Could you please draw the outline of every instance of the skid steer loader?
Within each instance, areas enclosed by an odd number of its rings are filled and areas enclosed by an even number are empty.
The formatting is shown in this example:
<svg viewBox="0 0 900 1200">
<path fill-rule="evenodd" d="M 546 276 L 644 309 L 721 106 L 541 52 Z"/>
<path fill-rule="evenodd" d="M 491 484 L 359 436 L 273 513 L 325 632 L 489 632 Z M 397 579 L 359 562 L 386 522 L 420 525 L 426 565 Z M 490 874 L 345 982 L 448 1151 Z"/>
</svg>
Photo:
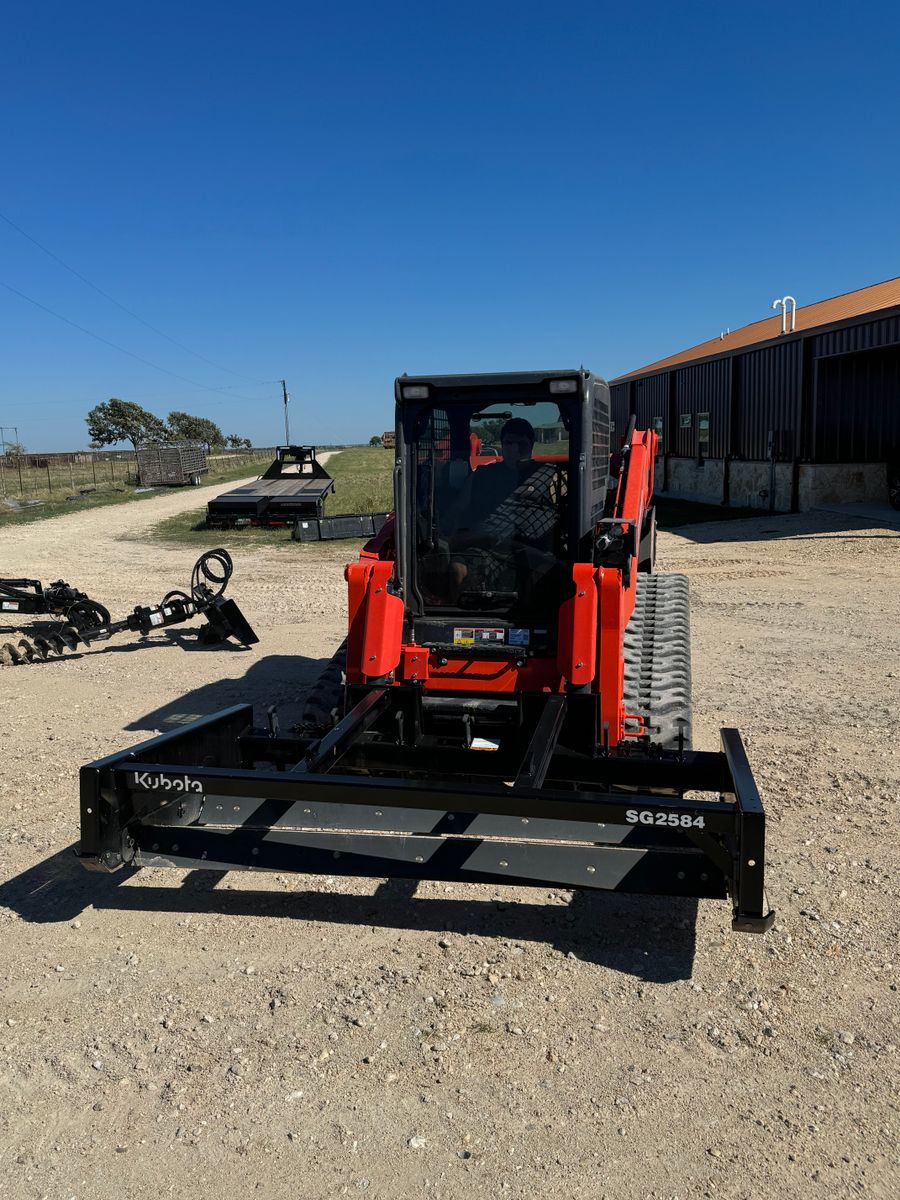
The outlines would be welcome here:
<svg viewBox="0 0 900 1200">
<path fill-rule="evenodd" d="M 89 868 L 112 871 L 124 865 L 263 870 L 592 889 L 731 899 L 734 930 L 764 932 L 773 920 L 764 892 L 765 814 L 739 734 L 724 728 L 719 751 L 692 749 L 688 589 L 684 576 L 656 574 L 653 481 L 656 433 L 629 427 L 611 478 L 609 388 L 599 377 L 582 369 L 497 375 L 401 377 L 396 382 L 395 514 L 347 568 L 349 635 L 310 696 L 301 724 L 290 734 L 254 725 L 252 705 L 238 705 L 81 769 L 81 859 Z"/>
</svg>

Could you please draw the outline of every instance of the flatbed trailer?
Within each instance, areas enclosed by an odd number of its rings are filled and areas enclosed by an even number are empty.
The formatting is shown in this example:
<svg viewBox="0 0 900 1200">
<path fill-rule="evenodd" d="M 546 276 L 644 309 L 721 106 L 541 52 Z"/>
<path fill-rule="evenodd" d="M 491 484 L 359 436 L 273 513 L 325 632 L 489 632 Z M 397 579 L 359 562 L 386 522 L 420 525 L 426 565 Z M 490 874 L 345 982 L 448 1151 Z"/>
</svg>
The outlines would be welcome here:
<svg viewBox="0 0 900 1200">
<path fill-rule="evenodd" d="M 207 506 L 207 526 L 215 528 L 240 526 L 293 527 L 299 519 L 319 519 L 323 517 L 325 497 L 334 489 L 334 480 L 317 458 L 315 446 L 283 446 L 276 449 L 276 457 L 265 473 L 257 480 L 224 493 L 209 502 Z"/>
</svg>

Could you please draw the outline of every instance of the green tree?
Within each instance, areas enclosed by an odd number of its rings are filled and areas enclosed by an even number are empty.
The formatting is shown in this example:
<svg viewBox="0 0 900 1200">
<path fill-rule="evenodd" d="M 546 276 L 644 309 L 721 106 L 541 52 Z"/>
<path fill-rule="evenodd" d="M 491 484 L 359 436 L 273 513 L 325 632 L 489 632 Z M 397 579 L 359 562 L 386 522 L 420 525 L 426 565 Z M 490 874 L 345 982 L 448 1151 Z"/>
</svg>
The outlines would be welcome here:
<svg viewBox="0 0 900 1200">
<path fill-rule="evenodd" d="M 383 446 L 383 441 L 382 437 L 377 435 L 373 435 L 370 439 L 368 443 L 370 447 Z"/>
<path fill-rule="evenodd" d="M 97 448 L 125 441 L 130 442 L 136 451 L 141 446 L 160 444 L 167 440 L 167 431 L 165 423 L 136 403 L 112 397 L 108 402 L 102 402 L 89 411 L 86 421 L 93 445 Z"/>
<path fill-rule="evenodd" d="M 250 438 L 244 438 L 239 435 L 231 434 L 225 438 L 225 445 L 229 448 L 237 450 L 243 449 L 248 450 L 252 449 L 252 444 Z"/>
<path fill-rule="evenodd" d="M 25 445 L 20 442 L 7 442 L 5 446 L 5 455 L 8 457 L 20 457 L 26 454 L 27 452 Z"/>
<path fill-rule="evenodd" d="M 219 426 L 207 418 L 197 417 L 184 412 L 174 411 L 169 414 L 168 423 L 169 439 L 174 442 L 202 445 L 209 451 L 215 446 L 224 446 L 225 438 Z"/>
</svg>

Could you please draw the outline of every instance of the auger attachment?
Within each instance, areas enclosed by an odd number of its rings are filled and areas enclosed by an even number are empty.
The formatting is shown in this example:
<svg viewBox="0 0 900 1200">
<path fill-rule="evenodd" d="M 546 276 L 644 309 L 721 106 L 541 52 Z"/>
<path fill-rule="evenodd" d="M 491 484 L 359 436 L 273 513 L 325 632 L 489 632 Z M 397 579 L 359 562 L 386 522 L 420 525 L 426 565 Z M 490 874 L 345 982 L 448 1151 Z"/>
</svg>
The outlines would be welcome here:
<svg viewBox="0 0 900 1200">
<path fill-rule="evenodd" d="M 125 618 L 114 622 L 104 606 L 60 581 L 44 591 L 39 582 L 31 580 L 0 580 L 0 612 L 60 614 L 64 621 L 51 632 L 29 637 L 17 631 L 11 639 L 0 642 L 0 664 L 17 665 L 46 660 L 125 632 L 133 632 L 145 636 L 156 630 L 185 622 L 199 615 L 207 619 L 199 631 L 200 640 L 207 645 L 217 645 L 232 637 L 245 647 L 257 643 L 258 637 L 234 600 L 225 598 L 223 593 L 233 572 L 233 563 L 227 551 L 219 547 L 202 555 L 194 565 L 189 592 L 174 590 L 167 593 L 158 605 L 138 606 Z"/>
</svg>

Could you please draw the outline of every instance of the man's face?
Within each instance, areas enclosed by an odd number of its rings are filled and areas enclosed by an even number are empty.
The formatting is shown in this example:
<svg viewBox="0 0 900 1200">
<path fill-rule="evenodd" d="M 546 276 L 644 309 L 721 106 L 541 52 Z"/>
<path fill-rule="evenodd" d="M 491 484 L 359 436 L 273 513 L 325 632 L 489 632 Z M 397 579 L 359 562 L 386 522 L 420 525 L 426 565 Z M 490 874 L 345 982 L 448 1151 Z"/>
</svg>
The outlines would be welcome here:
<svg viewBox="0 0 900 1200">
<path fill-rule="evenodd" d="M 505 464 L 512 467 L 531 459 L 533 447 L 531 440 L 524 434 L 511 433 L 503 436 L 501 440 L 501 451 L 503 460 Z"/>
</svg>

